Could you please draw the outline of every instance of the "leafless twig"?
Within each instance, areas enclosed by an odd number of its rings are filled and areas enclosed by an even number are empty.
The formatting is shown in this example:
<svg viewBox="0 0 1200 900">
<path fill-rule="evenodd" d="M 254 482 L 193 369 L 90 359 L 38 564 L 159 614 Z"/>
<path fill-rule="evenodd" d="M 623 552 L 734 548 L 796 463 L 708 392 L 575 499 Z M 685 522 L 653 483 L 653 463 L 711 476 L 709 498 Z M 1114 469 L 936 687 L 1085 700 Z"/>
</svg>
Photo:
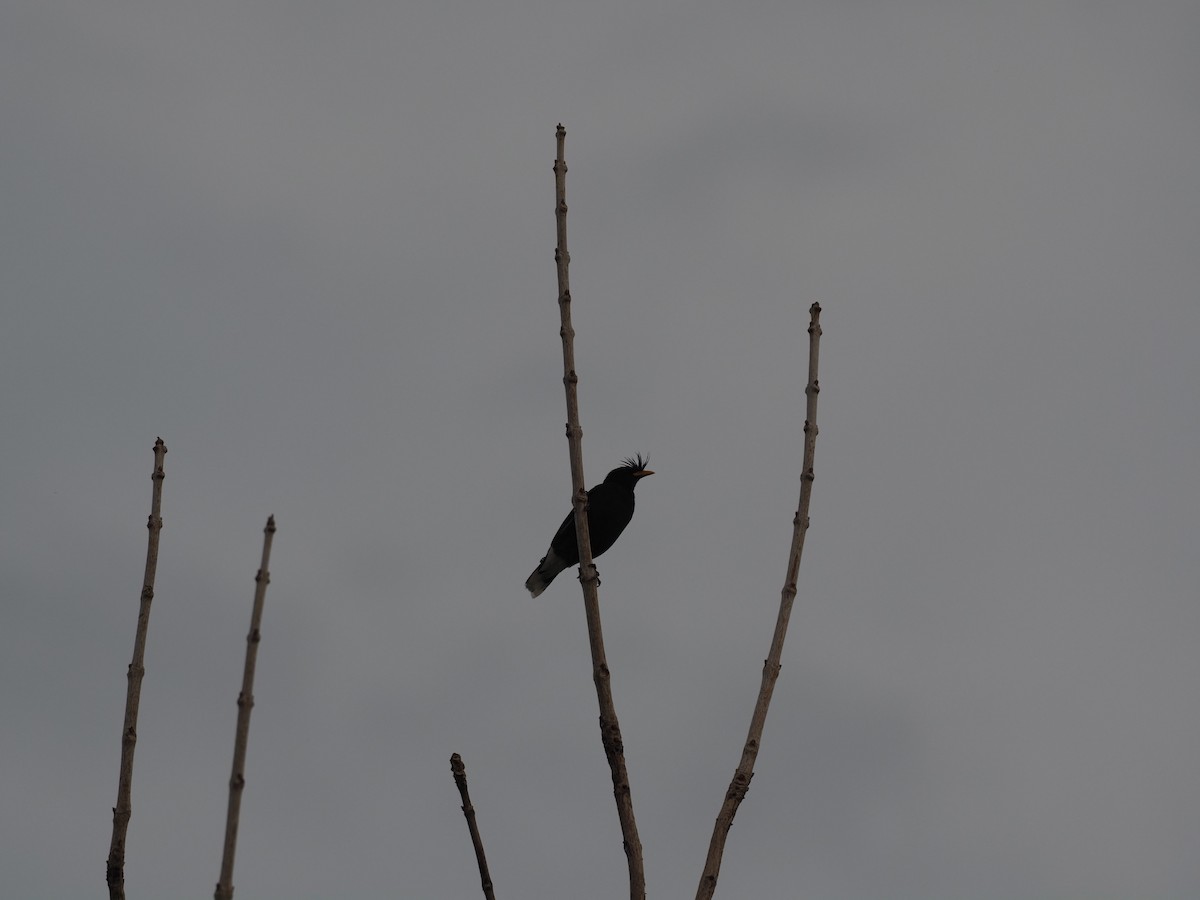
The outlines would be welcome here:
<svg viewBox="0 0 1200 900">
<path fill-rule="evenodd" d="M 819 320 L 821 309 L 817 302 L 810 307 L 810 345 L 803 467 L 799 504 L 794 520 L 794 528 L 786 579 L 782 592 L 780 607 L 768 657 L 764 663 L 762 681 L 742 755 L 716 820 L 703 873 L 696 896 L 698 900 L 708 900 L 714 895 L 726 839 L 739 805 L 748 791 L 760 745 L 766 716 L 780 668 L 780 659 L 795 595 L 797 574 L 809 521 L 808 514 L 814 471 L 815 440 L 818 432 L 816 418 L 819 388 L 818 373 L 819 342 L 822 331 Z"/>
<path fill-rule="evenodd" d="M 144 675 L 144 658 L 150 608 L 153 601 L 160 532 L 162 527 L 161 508 L 162 488 L 165 477 L 164 460 L 167 449 L 160 436 L 154 446 L 155 465 L 153 473 L 152 508 L 147 524 L 149 533 L 148 545 L 132 661 L 127 669 L 127 696 L 122 739 L 117 806 L 113 808 L 113 827 L 107 866 L 107 882 L 111 900 L 125 900 L 124 880 L 125 847 L 128 824 L 131 817 L 131 785 L 134 754 L 137 738 L 137 726 L 141 686 Z"/>
<path fill-rule="evenodd" d="M 565 129 L 561 124 L 557 127 L 556 192 L 557 247 L 556 254 L 564 366 L 564 381 L 568 418 L 566 431 L 569 443 L 575 522 L 579 548 L 579 565 L 593 666 L 593 677 L 599 702 L 602 742 L 610 768 L 629 872 L 631 900 L 645 900 L 645 880 L 641 844 L 634 815 L 620 729 L 613 701 L 608 667 L 604 647 L 598 600 L 598 575 L 592 556 L 586 510 L 587 497 L 584 480 L 577 391 L 578 376 L 575 369 L 573 344 L 574 332 L 571 322 L 571 297 L 568 274 L 570 256 L 567 248 L 565 182 L 567 168 L 564 157 Z"/>
<path fill-rule="evenodd" d="M 475 810 L 469 796 L 464 763 L 459 753 L 453 753 L 450 759 L 452 773 L 463 803 L 462 807 L 468 826 L 476 856 L 481 878 L 483 894 L 487 900 L 495 900 L 493 886 L 476 820 Z"/>
<path fill-rule="evenodd" d="M 261 564 L 257 574 L 250 629 L 248 635 L 242 688 L 237 701 L 238 713 L 232 771 L 230 782 L 226 827 L 220 878 L 215 891 L 215 900 L 231 900 L 233 893 L 232 877 L 238 832 L 241 796 L 245 785 L 244 769 L 251 711 L 254 705 L 253 690 L 257 651 L 261 638 L 260 629 L 266 590 L 270 580 L 268 567 L 272 541 L 276 528 L 273 514 L 265 525 Z"/>
</svg>

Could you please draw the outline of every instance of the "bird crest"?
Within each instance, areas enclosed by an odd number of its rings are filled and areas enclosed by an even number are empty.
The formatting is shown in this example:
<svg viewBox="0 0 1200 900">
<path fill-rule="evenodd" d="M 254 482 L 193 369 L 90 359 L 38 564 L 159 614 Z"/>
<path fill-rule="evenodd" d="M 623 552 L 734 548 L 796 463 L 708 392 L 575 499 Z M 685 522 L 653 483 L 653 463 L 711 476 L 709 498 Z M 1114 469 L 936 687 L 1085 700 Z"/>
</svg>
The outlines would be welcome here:
<svg viewBox="0 0 1200 900">
<path fill-rule="evenodd" d="M 644 471 L 647 467 L 649 462 L 649 456 L 643 458 L 640 453 L 635 457 L 626 457 L 621 460 L 622 466 L 636 472 Z"/>
</svg>

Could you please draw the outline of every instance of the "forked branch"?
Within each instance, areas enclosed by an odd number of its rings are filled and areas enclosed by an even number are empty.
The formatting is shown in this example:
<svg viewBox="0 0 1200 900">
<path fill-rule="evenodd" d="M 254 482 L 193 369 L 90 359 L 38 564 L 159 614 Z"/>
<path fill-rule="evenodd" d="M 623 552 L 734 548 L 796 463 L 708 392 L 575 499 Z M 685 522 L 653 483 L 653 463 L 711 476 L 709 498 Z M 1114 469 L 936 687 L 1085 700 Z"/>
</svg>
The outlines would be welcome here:
<svg viewBox="0 0 1200 900">
<path fill-rule="evenodd" d="M 819 320 L 821 309 L 817 302 L 810 307 L 809 346 L 809 359 L 803 469 L 798 509 L 795 515 L 793 535 L 785 583 L 782 592 L 780 606 L 768 657 L 764 662 L 761 686 L 740 761 L 716 820 L 703 873 L 696 896 L 698 900 L 709 900 L 714 894 L 727 836 L 738 808 L 747 793 L 760 746 L 767 713 L 781 665 L 780 660 L 794 599 L 797 591 L 796 580 L 809 521 L 808 514 L 814 471 L 815 441 L 818 432 L 816 418 L 819 388 L 818 373 L 819 344 L 822 331 Z"/>
</svg>

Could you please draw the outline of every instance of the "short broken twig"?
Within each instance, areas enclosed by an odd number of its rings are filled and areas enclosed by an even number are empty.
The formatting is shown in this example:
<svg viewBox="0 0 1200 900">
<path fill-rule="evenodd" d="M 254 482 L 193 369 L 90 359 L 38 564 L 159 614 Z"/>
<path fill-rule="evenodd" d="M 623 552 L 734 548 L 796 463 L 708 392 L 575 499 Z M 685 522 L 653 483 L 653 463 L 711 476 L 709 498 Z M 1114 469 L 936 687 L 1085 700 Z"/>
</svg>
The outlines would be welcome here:
<svg viewBox="0 0 1200 900">
<path fill-rule="evenodd" d="M 450 759 L 452 773 L 462 800 L 462 810 L 466 819 L 474 848 L 480 873 L 483 893 L 487 900 L 495 900 L 493 886 L 476 820 L 475 811 L 469 795 L 463 760 L 458 753 L 453 753 Z"/>
</svg>

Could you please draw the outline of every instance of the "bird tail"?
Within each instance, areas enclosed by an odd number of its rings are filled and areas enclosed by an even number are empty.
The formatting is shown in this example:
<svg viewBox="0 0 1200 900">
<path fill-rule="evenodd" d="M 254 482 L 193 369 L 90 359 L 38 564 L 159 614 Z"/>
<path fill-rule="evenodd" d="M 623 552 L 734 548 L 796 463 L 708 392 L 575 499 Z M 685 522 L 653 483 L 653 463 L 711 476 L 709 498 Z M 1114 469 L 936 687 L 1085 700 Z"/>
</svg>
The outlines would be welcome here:
<svg viewBox="0 0 1200 900">
<path fill-rule="evenodd" d="M 526 589 L 530 591 L 532 597 L 537 598 L 561 571 L 567 567 L 567 563 L 555 554 L 553 550 L 549 550 L 546 556 L 542 558 L 538 566 L 529 577 L 525 583 Z"/>
</svg>

